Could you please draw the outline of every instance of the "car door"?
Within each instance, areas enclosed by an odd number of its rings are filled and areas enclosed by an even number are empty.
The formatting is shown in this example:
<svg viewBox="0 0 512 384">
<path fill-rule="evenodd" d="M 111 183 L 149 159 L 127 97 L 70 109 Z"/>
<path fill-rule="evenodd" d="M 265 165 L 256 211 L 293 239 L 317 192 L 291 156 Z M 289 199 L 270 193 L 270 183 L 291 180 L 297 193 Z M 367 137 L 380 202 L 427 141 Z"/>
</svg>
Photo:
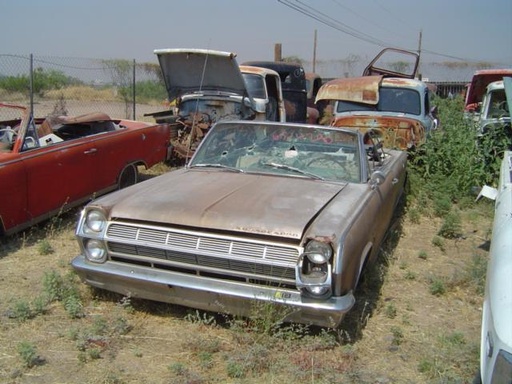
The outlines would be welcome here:
<svg viewBox="0 0 512 384">
<path fill-rule="evenodd" d="M 403 187 L 405 180 L 405 169 L 407 156 L 405 152 L 395 151 L 389 151 L 386 158 L 380 164 L 370 162 L 370 168 L 371 172 L 380 172 L 384 177 L 382 182 L 374 187 L 371 199 L 369 206 L 374 207 L 375 211 L 370 213 L 374 220 L 372 224 L 375 238 L 374 240 L 376 244 L 380 244 L 387 231 L 387 229 L 393 216 L 397 203 L 403 191 Z"/>
<path fill-rule="evenodd" d="M 25 151 L 20 154 L 23 161 L 26 173 L 27 205 L 27 213 L 32 219 L 45 215 L 51 215 L 71 204 L 86 200 L 88 196 L 94 193 L 97 188 L 96 180 L 94 176 L 97 164 L 95 141 L 87 137 L 62 142 Z"/>
<path fill-rule="evenodd" d="M 6 232 L 20 225 L 28 220 L 27 203 L 26 172 L 24 163 L 16 153 L 3 154 L 0 158 L 0 219 Z M 0 227 L 0 236 L 1 234 L 1 225 Z"/>
</svg>

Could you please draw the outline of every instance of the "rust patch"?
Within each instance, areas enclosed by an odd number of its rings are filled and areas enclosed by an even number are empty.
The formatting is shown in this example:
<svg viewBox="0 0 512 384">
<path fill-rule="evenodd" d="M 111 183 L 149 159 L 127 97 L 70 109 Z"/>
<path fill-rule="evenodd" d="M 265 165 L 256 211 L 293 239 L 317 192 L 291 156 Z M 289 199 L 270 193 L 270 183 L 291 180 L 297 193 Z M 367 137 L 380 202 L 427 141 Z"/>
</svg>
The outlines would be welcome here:
<svg viewBox="0 0 512 384">
<path fill-rule="evenodd" d="M 382 80 L 382 76 L 369 76 L 365 77 L 335 79 L 324 84 L 320 89 L 317 95 L 315 102 L 322 100 L 341 100 L 364 103 L 367 104 L 377 104 L 379 100 L 379 88 Z"/>
<path fill-rule="evenodd" d="M 412 119 L 383 116 L 359 116 L 354 115 L 350 116 L 339 117 L 334 120 L 332 124 L 333 126 L 353 129 L 357 129 L 368 137 L 370 136 L 377 137 L 383 142 L 385 147 L 406 150 L 416 147 L 425 142 L 425 131 L 421 123 Z"/>
</svg>

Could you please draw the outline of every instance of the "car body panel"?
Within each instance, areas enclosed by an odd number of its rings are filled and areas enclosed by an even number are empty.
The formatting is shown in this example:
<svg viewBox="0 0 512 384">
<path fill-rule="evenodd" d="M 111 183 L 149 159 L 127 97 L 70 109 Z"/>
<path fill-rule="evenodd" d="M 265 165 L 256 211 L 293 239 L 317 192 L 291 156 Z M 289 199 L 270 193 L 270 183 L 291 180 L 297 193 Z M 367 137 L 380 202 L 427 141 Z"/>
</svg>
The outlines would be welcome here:
<svg viewBox="0 0 512 384">
<path fill-rule="evenodd" d="M 170 101 L 185 94 L 197 92 L 215 91 L 235 94 L 239 96 L 244 96 L 246 92 L 245 84 L 240 72 L 236 58 L 236 54 L 229 52 L 218 51 L 202 49 L 176 49 L 157 49 L 153 51 L 157 56 L 166 86 Z"/>
<path fill-rule="evenodd" d="M 510 382 L 512 375 L 512 258 L 511 250 L 512 246 L 512 151 L 505 151 L 501 164 L 498 189 L 483 187 L 481 194 L 495 200 L 495 205 L 493 227 L 487 272 L 482 315 L 480 357 L 480 377 L 483 384 L 492 383 Z M 512 107 L 512 77 L 505 77 L 504 81 L 509 107 Z"/>
<path fill-rule="evenodd" d="M 22 116 L 8 123 L 15 122 L 11 127 L 17 131 L 14 142 L 6 144 L 0 155 L 0 234 L 10 234 L 22 230 L 55 214 L 119 187 L 120 183 L 120 176 L 126 168 L 141 165 L 148 167 L 167 159 L 170 135 L 168 126 L 125 120 L 113 120 L 102 114 L 93 114 L 76 117 L 52 117 L 52 123 L 47 119 L 32 119 L 27 109 L 0 104 L 2 110 L 19 110 Z M 0 132 L 7 133 L 7 120 L 3 120 Z M 40 133 L 43 126 L 48 131 Z M 23 145 L 25 141 L 30 142 L 30 146 Z"/>
<path fill-rule="evenodd" d="M 343 100 L 375 105 L 379 102 L 379 90 L 383 76 L 367 76 L 365 77 L 343 78 L 330 80 L 323 85 L 317 94 L 315 102 L 316 103 L 321 100 Z"/>
<path fill-rule="evenodd" d="M 412 79 L 416 78 L 419 64 L 420 57 L 418 53 L 401 49 L 391 48 L 385 48 L 380 51 L 364 70 L 362 75 L 363 77 L 368 76 L 378 75 L 386 77 L 401 78 L 407 78 Z"/>
<path fill-rule="evenodd" d="M 249 317 L 256 302 L 272 302 L 287 309 L 286 320 L 325 326 L 337 326 L 356 301 L 353 295 L 365 264 L 375 260 L 404 188 L 407 157 L 406 152 L 387 149 L 369 157 L 368 151 L 379 151 L 377 144 L 371 148 L 364 144 L 361 132 L 324 126 L 273 122 L 224 121 L 214 125 L 202 142 L 187 166 L 98 199 L 86 206 L 79 220 L 76 233 L 81 252 L 71 264 L 85 283 L 122 294 Z M 325 291 L 319 297 L 305 292 L 311 284 L 305 253 L 312 243 L 331 248 L 334 256 L 320 266 L 325 280 L 319 283 Z M 106 218 L 100 232 L 90 231 L 89 212 L 98 212 Z M 105 246 L 101 260 L 91 261 L 89 250 L 91 244 Z"/>
<path fill-rule="evenodd" d="M 152 185 L 145 184 L 140 191 L 135 190 L 127 197 L 113 207 L 111 212 L 112 216 L 162 223 L 172 222 L 176 225 L 217 230 L 237 231 L 298 239 L 302 236 L 304 229 L 318 211 L 344 188 L 345 184 L 320 185 L 314 181 L 273 177 L 265 175 L 241 175 L 234 173 L 189 170 L 184 170 L 165 175 Z M 356 194 L 345 198 L 348 204 L 358 202 Z M 231 208 L 246 205 L 243 217 L 239 211 Z M 201 185 L 208 185 L 208 194 L 202 190 Z M 299 204 L 305 207 L 299 212 L 295 209 Z M 166 186 L 175 185 L 171 190 Z M 108 204 L 109 198 L 104 202 Z"/>
</svg>

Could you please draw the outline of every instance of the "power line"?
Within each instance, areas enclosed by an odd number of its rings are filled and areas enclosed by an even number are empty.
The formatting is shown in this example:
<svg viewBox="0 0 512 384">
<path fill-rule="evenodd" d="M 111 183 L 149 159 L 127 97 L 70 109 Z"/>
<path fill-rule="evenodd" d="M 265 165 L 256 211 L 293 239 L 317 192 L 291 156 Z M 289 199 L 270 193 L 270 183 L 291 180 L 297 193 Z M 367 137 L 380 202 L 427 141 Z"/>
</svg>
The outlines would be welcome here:
<svg viewBox="0 0 512 384">
<path fill-rule="evenodd" d="M 290 0 L 278 0 L 278 2 L 294 10 L 303 14 L 308 17 L 312 18 L 325 25 L 363 41 L 382 47 L 391 47 L 411 51 L 415 51 L 415 49 L 400 47 L 393 44 L 387 43 L 372 36 L 357 30 L 333 18 L 306 4 L 300 0 L 295 0 L 295 3 Z M 468 62 L 474 62 L 471 60 L 441 53 L 425 49 L 423 49 L 421 53 L 426 53 L 437 56 Z"/>
<path fill-rule="evenodd" d="M 379 46 L 386 47 L 390 45 L 371 36 L 361 32 L 323 13 L 312 7 L 305 4 L 301 1 L 297 0 L 293 3 L 289 0 L 277 0 L 282 4 L 320 22 L 325 25 L 356 38 Z"/>
</svg>

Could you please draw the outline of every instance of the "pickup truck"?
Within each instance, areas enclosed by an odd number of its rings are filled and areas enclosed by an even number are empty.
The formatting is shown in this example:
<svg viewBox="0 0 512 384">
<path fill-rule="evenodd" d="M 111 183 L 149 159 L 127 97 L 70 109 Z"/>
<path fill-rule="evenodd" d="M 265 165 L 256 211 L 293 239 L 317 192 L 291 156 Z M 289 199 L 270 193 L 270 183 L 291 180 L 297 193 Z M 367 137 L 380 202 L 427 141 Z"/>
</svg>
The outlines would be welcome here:
<svg viewBox="0 0 512 384">
<path fill-rule="evenodd" d="M 349 127 L 363 132 L 367 141 L 372 137 L 384 142 L 385 147 L 406 150 L 411 150 L 424 143 L 430 131 L 436 129 L 438 125 L 435 108 L 430 106 L 431 92 L 426 83 L 415 78 L 419 59 L 416 53 L 388 48 L 380 52 L 377 56 L 365 69 L 362 76 L 350 78 L 340 78 L 332 80 L 322 85 L 316 97 L 316 102 L 328 102 L 321 123 L 341 127 Z M 381 63 L 386 62 L 382 58 L 385 53 L 397 54 L 412 57 L 412 62 L 400 69 L 384 67 Z M 407 61 L 395 61 L 400 64 Z"/>
</svg>

